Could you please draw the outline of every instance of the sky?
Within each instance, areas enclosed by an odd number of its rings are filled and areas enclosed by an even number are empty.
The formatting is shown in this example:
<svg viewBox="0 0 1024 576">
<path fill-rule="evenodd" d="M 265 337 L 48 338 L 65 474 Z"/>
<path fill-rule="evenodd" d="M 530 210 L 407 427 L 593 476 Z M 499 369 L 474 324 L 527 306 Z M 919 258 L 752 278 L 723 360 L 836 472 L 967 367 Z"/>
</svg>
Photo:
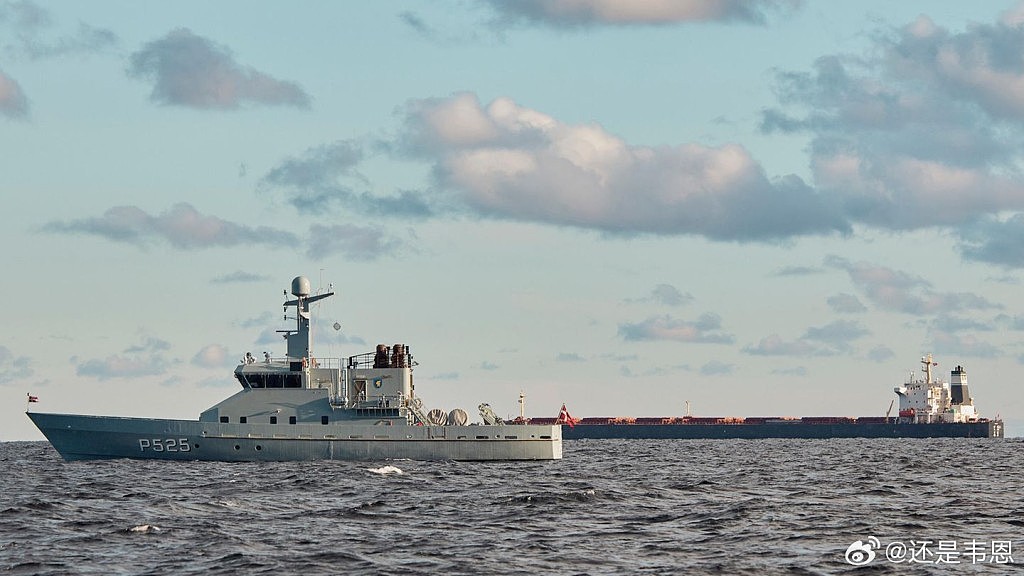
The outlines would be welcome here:
<svg viewBox="0 0 1024 576">
<path fill-rule="evenodd" d="M 511 418 L 524 392 L 527 415 L 555 417 L 564 402 L 574 417 L 683 415 L 687 403 L 695 416 L 876 416 L 886 414 L 898 386 L 932 353 L 943 377 L 962 364 L 981 415 L 1006 419 L 1007 435 L 1024 436 L 1024 304 L 1019 297 L 1024 269 L 1024 4 L 1003 1 L 592 0 L 164 3 L 0 0 L 0 174 L 5 314 L 0 342 L 0 440 L 42 440 L 24 413 L 28 393 L 39 397 L 38 411 L 191 419 L 239 389 L 230 372 L 246 352 L 284 356 L 282 295 L 294 276 L 306 275 L 316 290 L 337 292 L 316 306 L 315 355 L 339 358 L 371 351 L 377 343 L 406 343 L 416 358 L 415 389 L 428 408 L 475 410 L 482 401 Z"/>
</svg>

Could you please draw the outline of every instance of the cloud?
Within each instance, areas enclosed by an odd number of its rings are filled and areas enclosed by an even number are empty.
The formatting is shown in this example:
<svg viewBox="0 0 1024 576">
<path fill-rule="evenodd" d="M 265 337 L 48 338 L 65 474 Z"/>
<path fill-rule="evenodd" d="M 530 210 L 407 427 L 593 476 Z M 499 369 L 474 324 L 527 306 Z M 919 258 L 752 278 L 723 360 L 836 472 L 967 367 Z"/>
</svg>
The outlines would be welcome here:
<svg viewBox="0 0 1024 576">
<path fill-rule="evenodd" d="M 201 213 L 189 204 L 181 203 L 155 217 L 134 206 L 119 206 L 108 209 L 102 216 L 66 221 L 54 221 L 44 224 L 41 229 L 45 232 L 61 234 L 82 234 L 98 236 L 111 241 L 129 244 L 142 248 L 161 241 L 181 250 L 192 250 L 243 245 L 263 245 L 275 248 L 295 247 L 303 243 L 294 233 L 265 226 L 246 226 Z M 381 228 L 340 224 L 331 226 L 311 225 L 306 242 L 306 253 L 310 258 L 321 259 L 339 253 L 356 260 L 370 261 L 397 253 L 406 244 L 401 240 L 387 235 Z M 221 281 L 241 281 L 236 276 Z"/>
<path fill-rule="evenodd" d="M 980 219 L 960 228 L 960 242 L 959 249 L 965 259 L 986 262 L 1006 267 L 1019 268 L 1024 266 L 1024 214 L 1019 213 L 1004 218 L 992 217 Z"/>
<path fill-rule="evenodd" d="M 841 313 L 859 313 L 866 312 L 867 308 L 863 304 L 856 296 L 845 293 L 841 293 L 832 296 L 827 299 L 827 303 L 834 312 Z"/>
<path fill-rule="evenodd" d="M 721 330 L 721 319 L 717 314 L 707 313 L 702 315 L 695 321 L 689 321 L 676 319 L 668 315 L 652 317 L 638 323 L 630 323 L 620 324 L 618 328 L 618 334 L 627 341 L 641 341 L 664 340 L 692 343 L 705 343 L 728 344 L 734 341 L 733 336 Z"/>
<path fill-rule="evenodd" d="M 584 228 L 622 234 L 697 235 L 719 240 L 750 241 L 784 239 L 802 235 L 850 232 L 849 226 L 829 202 L 794 175 L 770 180 L 744 147 L 732 144 L 712 148 L 694 144 L 653 147 L 631 145 L 595 124 L 570 125 L 501 97 L 483 107 L 473 93 L 462 93 L 446 98 L 411 101 L 406 108 L 405 129 L 400 140 L 405 153 L 432 163 L 436 188 L 453 193 L 453 200 L 480 216 Z"/>
<path fill-rule="evenodd" d="M 837 346 L 843 346 L 852 341 L 871 333 L 857 322 L 844 320 L 839 320 L 820 327 L 812 327 L 808 328 L 803 337 L 804 340 L 814 341 Z"/>
<path fill-rule="evenodd" d="M 233 363 L 228 360 L 228 351 L 226 347 L 218 344 L 211 344 L 203 347 L 195 354 L 191 361 L 192 364 L 198 366 L 206 368 L 220 368 Z"/>
<path fill-rule="evenodd" d="M 102 380 L 113 378 L 127 378 L 158 375 L 165 373 L 167 368 L 167 363 L 157 357 L 144 358 L 140 357 L 130 357 L 119 355 L 113 355 L 106 358 L 89 360 L 78 364 L 76 368 L 76 375 L 92 377 Z"/>
<path fill-rule="evenodd" d="M 946 313 L 967 310 L 981 310 L 1002 308 L 997 304 L 993 303 L 980 296 L 969 293 L 942 293 L 934 291 L 928 281 L 918 276 L 863 262 L 854 263 L 842 258 L 833 256 L 826 259 L 826 265 L 846 271 L 853 282 L 871 302 L 884 309 L 915 315 Z"/>
<path fill-rule="evenodd" d="M 265 282 L 271 279 L 269 276 L 245 271 L 235 271 L 235 272 L 219 276 L 210 280 L 211 283 L 216 284 L 245 283 L 252 283 Z"/>
<path fill-rule="evenodd" d="M 188 203 L 179 203 L 158 216 L 152 216 L 135 206 L 119 206 L 108 209 L 101 217 L 88 218 L 66 221 L 55 221 L 45 224 L 42 228 L 45 232 L 72 234 L 86 234 L 143 247 L 157 240 L 165 241 L 175 248 L 186 250 L 243 245 L 294 246 L 300 242 L 293 233 L 264 226 L 251 227 L 223 220 L 215 216 L 203 215 Z"/>
<path fill-rule="evenodd" d="M 636 0 L 623 2 L 619 0 L 520 0 L 512 2 L 501 0 L 487 0 L 497 14 L 496 24 L 510 24 L 520 22 L 558 27 L 584 27 L 604 25 L 618 26 L 627 25 L 665 25 L 689 22 L 740 22 L 762 24 L 766 21 L 766 14 L 781 7 L 793 7 L 799 3 L 773 0 Z"/>
<path fill-rule="evenodd" d="M 563 352 L 558 354 L 555 359 L 558 362 L 570 362 L 568 363 L 584 362 L 585 358 L 577 353 L 573 352 L 571 353 L 567 353 Z"/>
<path fill-rule="evenodd" d="M 159 375 L 166 373 L 170 364 L 162 353 L 170 349 L 170 344 L 162 339 L 151 337 L 144 337 L 140 343 L 128 347 L 120 354 L 111 355 L 101 359 L 93 359 L 82 361 L 77 357 L 71 357 L 71 363 L 76 365 L 76 375 L 92 377 L 102 380 L 113 378 L 126 378 Z"/>
<path fill-rule="evenodd" d="M 13 119 L 19 119 L 24 118 L 28 115 L 29 109 L 29 105 L 28 100 L 18 82 L 0 70 L 0 115 Z"/>
<path fill-rule="evenodd" d="M 0 35 L 8 37 L 10 42 L 1 46 L 7 54 L 16 58 L 23 57 L 33 60 L 60 57 L 68 55 L 85 55 L 100 52 L 117 44 L 117 36 L 110 30 L 96 27 L 80 22 L 74 33 L 57 35 L 50 33 L 55 26 L 53 19 L 48 11 L 34 2 L 26 0 L 16 2 L 6 1 L 0 2 L 0 32 L 8 32 Z"/>
<path fill-rule="evenodd" d="M 1011 316 L 1004 314 L 1000 314 L 995 319 L 996 324 L 997 324 L 1011 330 L 1024 331 L 1024 315 L 1017 315 Z"/>
<path fill-rule="evenodd" d="M 802 340 L 786 342 L 777 334 L 772 334 L 761 339 L 757 345 L 749 345 L 743 348 L 743 352 L 753 355 L 768 356 L 798 356 L 817 355 L 819 349 L 812 343 Z"/>
<path fill-rule="evenodd" d="M 161 339 L 153 337 L 147 337 L 142 340 L 142 343 L 127 347 L 124 351 L 125 354 L 135 354 L 145 352 L 157 352 L 169 350 L 171 347 L 170 343 Z"/>
<path fill-rule="evenodd" d="M 693 300 L 693 296 L 689 294 L 683 294 L 674 286 L 667 284 L 659 284 L 654 289 L 650 297 L 654 302 L 668 306 L 679 306 L 687 303 Z"/>
<path fill-rule="evenodd" d="M 330 226 L 314 225 L 310 227 L 310 239 L 307 254 L 310 258 L 319 260 L 335 254 L 340 253 L 353 260 L 373 260 L 386 256 L 395 254 L 404 244 L 400 240 L 386 236 L 382 229 L 378 228 L 344 224 Z"/>
<path fill-rule="evenodd" d="M 700 374 L 705 376 L 730 374 L 735 371 L 735 365 L 716 361 L 709 361 L 699 369 Z"/>
<path fill-rule="evenodd" d="M 993 322 L 986 322 L 944 314 L 940 314 L 933 319 L 930 323 L 933 330 L 959 333 L 969 331 L 994 331 L 998 322 L 1003 315 L 997 316 Z"/>
<path fill-rule="evenodd" d="M 652 290 L 650 294 L 646 297 L 638 299 L 627 299 L 626 302 L 650 302 L 665 306 L 681 306 L 689 303 L 695 299 L 690 293 L 683 294 L 679 289 L 672 285 L 668 284 L 658 284 Z"/>
<path fill-rule="evenodd" d="M 971 334 L 956 333 L 943 330 L 934 330 L 931 335 L 933 352 L 937 354 L 961 357 L 967 356 L 991 358 L 1002 356 L 1003 352 L 997 347 L 987 342 L 980 340 L 975 336 Z"/>
<path fill-rule="evenodd" d="M 337 331 L 332 328 L 327 328 L 331 323 L 329 320 L 325 319 L 315 336 L 315 342 L 318 347 L 322 344 L 337 345 L 353 345 L 366 346 L 366 341 L 360 336 L 346 334 L 343 329 Z M 323 348 L 318 348 L 321 352 Z"/>
<path fill-rule="evenodd" d="M 775 275 L 780 277 L 791 276 L 806 276 L 819 274 L 823 271 L 819 268 L 803 266 L 788 266 L 780 269 L 775 272 Z"/>
<path fill-rule="evenodd" d="M 814 188 L 833 199 L 845 220 L 887 230 L 905 230 L 930 227 L 950 227 L 963 236 L 963 258 L 1016 267 L 1024 266 L 1019 247 L 1008 246 L 1020 226 L 1019 216 L 1006 213 L 1024 210 L 1024 175 L 1018 163 L 1024 148 L 1024 58 L 1020 57 L 1024 39 L 1020 6 L 992 24 L 973 24 L 961 32 L 945 29 L 924 16 L 900 28 L 882 30 L 870 37 L 873 44 L 861 55 L 830 55 L 819 58 L 809 72 L 778 71 L 774 77 L 779 105 L 762 111 L 761 127 L 764 132 L 809 132 Z"/>
<path fill-rule="evenodd" d="M 773 334 L 761 339 L 758 344 L 745 346 L 742 351 L 748 354 L 766 356 L 830 356 L 851 352 L 851 342 L 871 333 L 855 321 L 839 320 L 823 326 L 808 328 L 801 337 L 793 341 L 785 341 L 779 334 Z"/>
<path fill-rule="evenodd" d="M 389 216 L 403 218 L 424 218 L 433 214 L 433 210 L 420 193 L 409 191 L 401 191 L 389 197 L 380 197 L 367 192 L 356 192 L 352 186 L 367 186 L 367 179 L 356 170 L 365 157 L 361 144 L 353 141 L 337 141 L 308 149 L 298 156 L 285 159 L 263 177 L 259 185 L 262 190 L 279 190 L 284 192 L 288 200 L 299 212 L 311 214 L 321 213 L 330 209 L 354 211 L 373 216 Z"/>
<path fill-rule="evenodd" d="M 30 359 L 25 356 L 15 356 L 9 349 L 4 346 L 0 345 L 0 385 L 3 385 L 23 380 L 30 377 L 34 374 Z"/>
<path fill-rule="evenodd" d="M 284 345 L 283 334 L 277 333 L 275 328 L 271 327 L 266 327 L 261 332 L 255 342 L 256 344 L 269 345 Z"/>
<path fill-rule="evenodd" d="M 895 357 L 895 354 L 892 350 L 885 346 L 880 345 L 873 348 L 867 353 L 867 357 L 871 360 L 877 363 L 883 363 Z"/>
<path fill-rule="evenodd" d="M 308 109 L 311 99 L 299 85 L 293 82 L 278 80 L 264 73 L 237 63 L 229 48 L 197 35 L 187 28 L 177 28 L 163 37 L 148 43 L 131 55 L 128 73 L 131 77 L 153 81 L 152 100 L 161 104 L 203 109 L 235 109 L 247 103 L 263 105 L 283 105 Z"/>
</svg>

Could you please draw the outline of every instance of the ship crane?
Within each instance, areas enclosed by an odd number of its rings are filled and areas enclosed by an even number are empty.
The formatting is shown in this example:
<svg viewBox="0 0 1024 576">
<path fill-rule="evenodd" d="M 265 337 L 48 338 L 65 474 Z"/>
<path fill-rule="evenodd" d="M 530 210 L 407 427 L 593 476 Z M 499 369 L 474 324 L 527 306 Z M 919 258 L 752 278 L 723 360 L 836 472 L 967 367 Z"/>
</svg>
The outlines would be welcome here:
<svg viewBox="0 0 1024 576">
<path fill-rule="evenodd" d="M 483 420 L 485 425 L 500 425 L 504 424 L 504 421 L 496 415 L 490 405 L 486 403 L 481 403 L 478 407 L 481 417 Z"/>
</svg>

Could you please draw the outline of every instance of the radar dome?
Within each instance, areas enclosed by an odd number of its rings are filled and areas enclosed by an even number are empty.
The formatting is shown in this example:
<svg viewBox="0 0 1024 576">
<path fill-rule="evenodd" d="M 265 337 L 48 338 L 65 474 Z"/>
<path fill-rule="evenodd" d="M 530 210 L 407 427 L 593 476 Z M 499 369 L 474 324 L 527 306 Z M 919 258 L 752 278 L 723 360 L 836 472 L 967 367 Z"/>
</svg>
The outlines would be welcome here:
<svg viewBox="0 0 1024 576">
<path fill-rule="evenodd" d="M 308 296 L 311 292 L 311 287 L 309 279 L 303 276 L 299 276 L 294 278 L 291 285 L 291 292 L 294 296 L 301 297 Z"/>
</svg>

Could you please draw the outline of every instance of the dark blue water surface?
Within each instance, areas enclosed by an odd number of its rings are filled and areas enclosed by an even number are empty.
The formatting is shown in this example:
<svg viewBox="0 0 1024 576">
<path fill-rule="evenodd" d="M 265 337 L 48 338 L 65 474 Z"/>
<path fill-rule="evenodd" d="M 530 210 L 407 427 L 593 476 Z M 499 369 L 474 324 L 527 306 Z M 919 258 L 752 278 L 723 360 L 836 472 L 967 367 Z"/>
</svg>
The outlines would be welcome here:
<svg viewBox="0 0 1024 576">
<path fill-rule="evenodd" d="M 1011 439 L 843 440 L 567 440 L 562 461 L 483 463 L 389 461 L 361 462 L 244 463 L 172 462 L 122 460 L 66 463 L 44 442 L 0 442 L 0 574 L 404 574 L 899 574 L 1024 573 L 1024 441 Z M 858 540 L 876 556 L 862 568 L 846 562 L 847 549 Z M 893 543 L 904 543 L 911 552 L 889 556 L 885 553 Z"/>
</svg>

